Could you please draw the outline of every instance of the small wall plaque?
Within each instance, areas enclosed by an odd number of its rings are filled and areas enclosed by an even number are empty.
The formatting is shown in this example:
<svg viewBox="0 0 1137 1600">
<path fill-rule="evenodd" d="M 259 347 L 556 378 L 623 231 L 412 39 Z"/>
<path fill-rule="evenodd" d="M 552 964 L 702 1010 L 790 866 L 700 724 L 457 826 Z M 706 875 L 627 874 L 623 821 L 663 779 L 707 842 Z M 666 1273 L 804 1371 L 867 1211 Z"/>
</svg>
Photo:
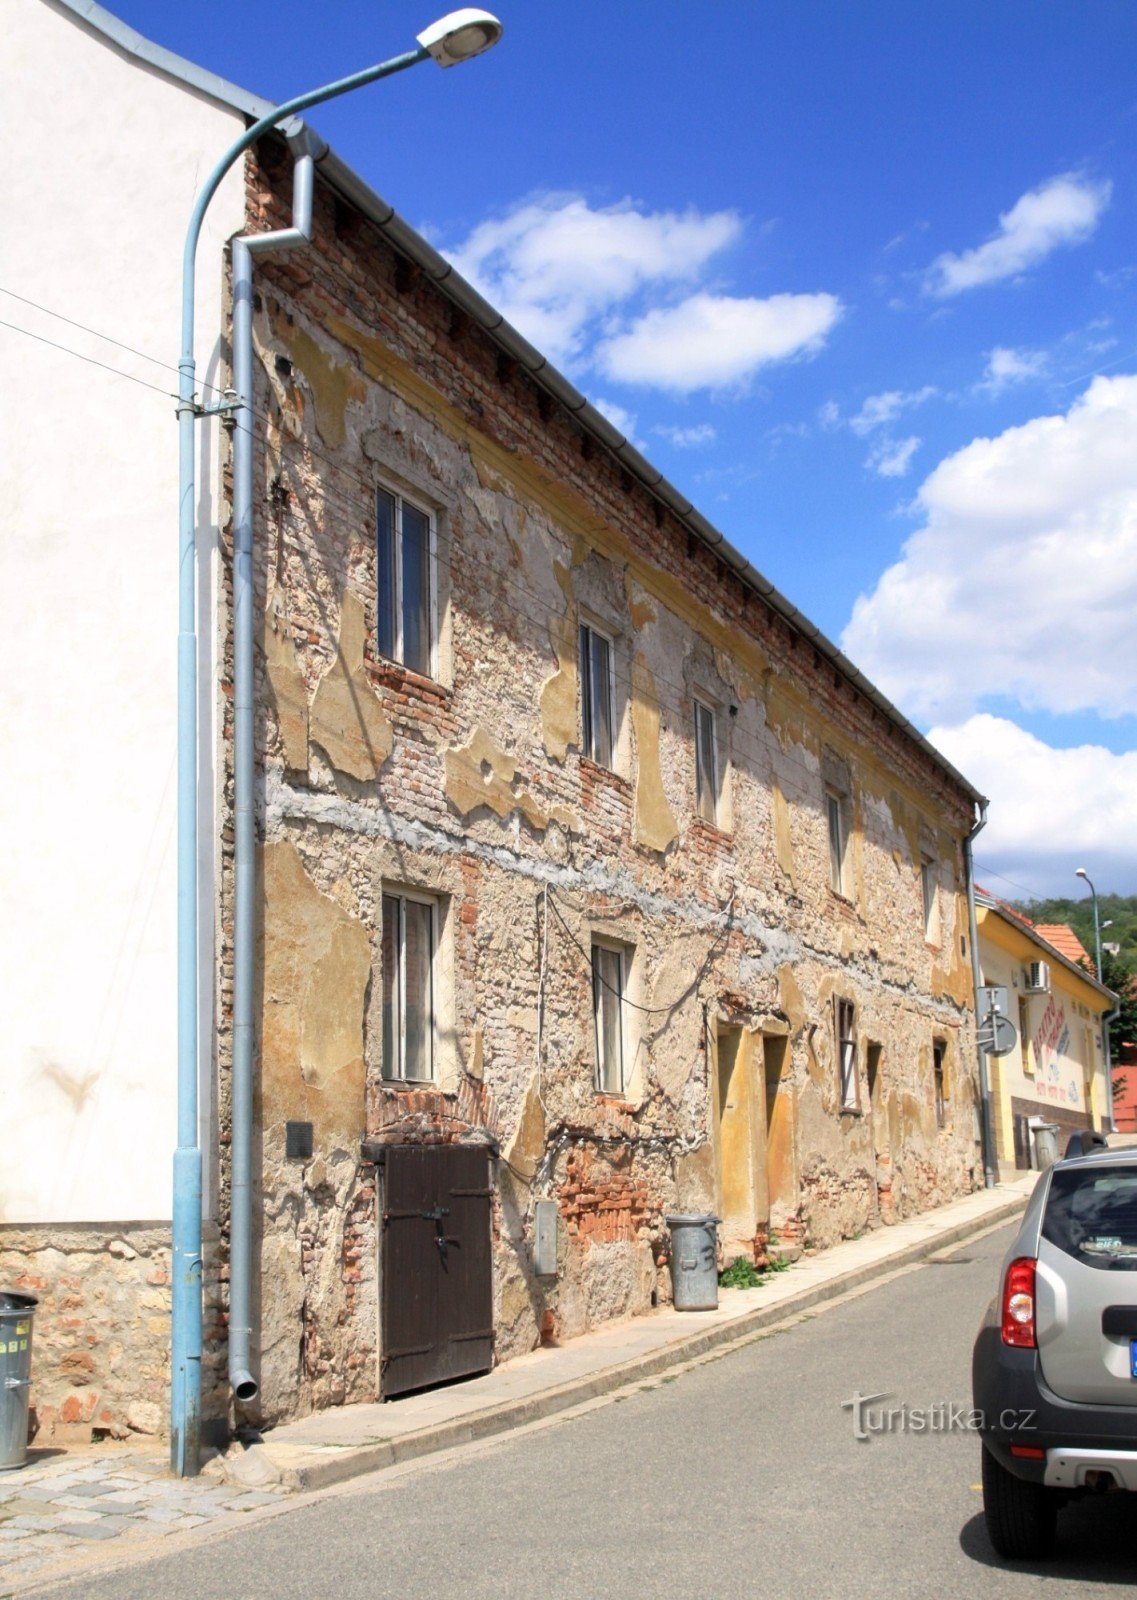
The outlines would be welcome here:
<svg viewBox="0 0 1137 1600">
<path fill-rule="evenodd" d="M 313 1155 L 313 1124 L 309 1121 L 286 1121 L 286 1159 L 309 1160 Z"/>
</svg>

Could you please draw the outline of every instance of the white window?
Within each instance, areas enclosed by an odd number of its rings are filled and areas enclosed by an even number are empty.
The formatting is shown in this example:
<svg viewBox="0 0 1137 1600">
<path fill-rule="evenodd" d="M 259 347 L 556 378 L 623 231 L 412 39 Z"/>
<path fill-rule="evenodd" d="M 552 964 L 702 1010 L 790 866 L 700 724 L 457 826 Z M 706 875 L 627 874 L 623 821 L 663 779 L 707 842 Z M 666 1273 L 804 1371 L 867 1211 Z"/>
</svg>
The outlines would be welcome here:
<svg viewBox="0 0 1137 1600">
<path fill-rule="evenodd" d="M 624 1066 L 624 1008 L 628 958 L 626 952 L 614 947 L 592 943 L 592 979 L 596 1045 L 597 1075 L 596 1084 L 599 1092 L 621 1094 L 625 1089 Z"/>
<path fill-rule="evenodd" d="M 382 895 L 383 1077 L 394 1081 L 429 1082 L 435 1078 L 435 956 L 437 932 L 437 905 L 433 901 L 400 894 Z"/>
<path fill-rule="evenodd" d="M 842 1112 L 858 1112 L 860 1108 L 860 1097 L 857 1064 L 857 1049 L 855 1033 L 855 1008 L 851 1001 L 839 998 L 835 1001 L 835 1026 L 839 1080 L 840 1108 Z"/>
<path fill-rule="evenodd" d="M 830 884 L 835 893 L 844 895 L 846 891 L 846 860 L 848 840 L 846 798 L 828 788 L 825 792 L 830 854 Z"/>
<path fill-rule="evenodd" d="M 432 675 L 434 656 L 434 595 L 432 578 L 433 528 L 429 514 L 394 493 L 380 488 L 377 493 L 377 646 L 379 653 L 426 677 Z"/>
<path fill-rule="evenodd" d="M 936 864 L 932 858 L 923 856 L 920 867 L 924 917 L 925 937 L 930 940 L 935 939 L 937 932 L 937 899 Z"/>
<path fill-rule="evenodd" d="M 698 815 L 711 824 L 717 823 L 718 799 L 718 758 L 714 711 L 697 699 L 694 704 L 695 722 L 696 803 Z"/>
<path fill-rule="evenodd" d="M 599 764 L 611 769 L 613 765 L 615 718 L 613 646 L 611 641 L 589 625 L 580 625 L 580 659 L 582 710 L 582 748 L 584 755 Z"/>
</svg>

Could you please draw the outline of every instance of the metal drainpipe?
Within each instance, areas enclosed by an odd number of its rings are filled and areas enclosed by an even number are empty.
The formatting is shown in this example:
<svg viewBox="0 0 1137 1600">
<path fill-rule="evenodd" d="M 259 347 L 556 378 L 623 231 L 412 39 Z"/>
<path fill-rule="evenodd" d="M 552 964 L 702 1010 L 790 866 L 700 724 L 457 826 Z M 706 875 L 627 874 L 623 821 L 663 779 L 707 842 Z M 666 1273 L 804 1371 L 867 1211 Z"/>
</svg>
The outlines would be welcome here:
<svg viewBox="0 0 1137 1600">
<path fill-rule="evenodd" d="M 1102 1039 L 1104 1050 L 1104 1064 L 1105 1068 L 1108 1132 L 1114 1133 L 1118 1131 L 1116 1123 L 1113 1090 L 1110 1027 L 1120 1014 L 1121 1002 L 1119 997 L 1117 1005 L 1102 1018 Z"/>
<path fill-rule="evenodd" d="M 251 1369 L 252 1160 L 256 869 L 254 686 L 255 622 L 255 587 L 253 570 L 254 385 L 253 376 L 253 256 L 286 251 L 308 243 L 311 233 L 315 158 L 306 132 L 291 142 L 297 154 L 294 172 L 292 228 L 232 240 L 233 380 L 239 403 L 234 413 L 233 455 L 234 747 L 235 828 L 234 889 L 234 981 L 231 1101 L 230 1266 L 228 1350 L 229 1379 L 236 1401 L 249 1404 L 260 1389 Z"/>
<path fill-rule="evenodd" d="M 964 846 L 966 889 L 968 908 L 973 984 L 976 1002 L 981 984 L 972 848 L 973 840 L 986 825 L 988 804 L 985 800 L 979 803 L 979 818 L 966 838 Z M 980 1090 L 980 1128 L 985 1187 L 994 1188 L 998 1181 L 991 1113 L 987 1053 L 981 1044 L 977 1044 Z"/>
</svg>

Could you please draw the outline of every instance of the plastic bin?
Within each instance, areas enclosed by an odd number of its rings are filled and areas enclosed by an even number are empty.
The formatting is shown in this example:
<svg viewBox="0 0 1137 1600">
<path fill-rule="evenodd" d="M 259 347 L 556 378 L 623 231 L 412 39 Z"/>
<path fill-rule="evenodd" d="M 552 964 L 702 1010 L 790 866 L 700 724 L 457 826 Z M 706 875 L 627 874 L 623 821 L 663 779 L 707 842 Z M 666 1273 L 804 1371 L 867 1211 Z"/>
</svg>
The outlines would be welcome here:
<svg viewBox="0 0 1137 1600">
<path fill-rule="evenodd" d="M 678 1310 L 693 1311 L 715 1309 L 718 1305 L 717 1226 L 719 1219 L 712 1214 L 672 1214 L 664 1216 L 671 1233 L 670 1264 L 674 1307 Z"/>
<path fill-rule="evenodd" d="M 1033 1128 L 1037 1167 L 1041 1171 L 1047 1169 L 1058 1160 L 1058 1139 L 1060 1131 L 1059 1125 L 1040 1121 Z"/>
<path fill-rule="evenodd" d="M 23 1467 L 27 1462 L 28 1421 L 32 1343 L 32 1327 L 37 1298 L 25 1292 L 0 1289 L 0 1471 Z"/>
</svg>

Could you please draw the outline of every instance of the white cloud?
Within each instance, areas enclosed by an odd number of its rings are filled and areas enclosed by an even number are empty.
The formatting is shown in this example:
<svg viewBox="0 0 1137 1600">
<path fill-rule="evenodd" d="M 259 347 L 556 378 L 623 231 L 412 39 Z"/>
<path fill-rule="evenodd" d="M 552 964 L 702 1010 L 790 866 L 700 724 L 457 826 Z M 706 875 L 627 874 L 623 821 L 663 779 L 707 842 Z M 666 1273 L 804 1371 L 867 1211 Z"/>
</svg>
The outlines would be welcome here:
<svg viewBox="0 0 1137 1600">
<path fill-rule="evenodd" d="M 900 441 L 887 437 L 881 439 L 870 453 L 865 464 L 880 477 L 894 478 L 906 475 L 913 455 L 923 441 L 918 437 L 912 436 Z"/>
<path fill-rule="evenodd" d="M 528 338 L 556 360 L 576 356 L 595 322 L 648 286 L 671 286 L 695 283 L 709 259 L 739 238 L 743 223 L 736 212 L 645 212 L 628 199 L 609 207 L 593 208 L 580 193 L 545 193 L 520 203 L 502 216 L 479 224 L 460 247 L 445 252 L 460 272 Z"/>
<path fill-rule="evenodd" d="M 1058 892 L 1075 895 L 1074 866 L 1086 863 L 1100 891 L 1133 892 L 1137 889 L 1137 751 L 1117 754 L 1102 746 L 1090 744 L 1069 748 L 1054 748 L 1007 719 L 979 713 L 958 725 L 932 728 L 929 740 L 991 800 L 988 825 L 975 844 L 980 863 L 989 861 L 1016 883 L 989 881 L 985 885 L 1003 897 L 1022 898 L 1020 885 L 1039 897 Z M 984 882 L 983 864 L 978 865 L 977 877 Z"/>
<path fill-rule="evenodd" d="M 668 425 L 658 425 L 652 430 L 656 434 L 665 438 L 676 448 L 684 449 L 703 448 L 713 443 L 717 437 L 717 432 L 713 425 L 705 422 L 688 426 Z"/>
<path fill-rule="evenodd" d="M 631 444 L 640 450 L 644 447 L 636 435 L 637 417 L 617 403 L 597 396 L 592 402 L 595 407 L 614 427 L 618 429 Z"/>
<path fill-rule="evenodd" d="M 1009 211 L 1000 216 L 998 230 L 983 244 L 960 254 L 944 253 L 929 268 L 925 282 L 927 292 L 941 298 L 1018 275 L 1060 246 L 1078 244 L 1090 237 L 1110 199 L 1112 186 L 1108 181 L 1096 182 L 1073 172 L 1055 176 L 1019 198 Z"/>
<path fill-rule="evenodd" d="M 763 365 L 819 350 L 843 311 L 840 302 L 830 294 L 778 294 L 765 299 L 739 298 L 699 291 L 676 305 L 651 309 L 633 321 L 627 330 L 604 339 L 597 350 L 597 365 L 609 376 L 624 383 L 651 385 L 682 394 L 704 388 L 721 388 L 745 384 Z"/>
<path fill-rule="evenodd" d="M 917 491 L 925 525 L 906 542 L 900 559 L 883 574 L 872 593 L 859 597 L 841 643 L 853 660 L 911 715 L 930 721 L 960 722 L 987 696 L 1009 696 L 1029 709 L 1066 713 L 1091 709 L 1108 716 L 1137 712 L 1137 655 L 1132 621 L 1137 612 L 1137 376 L 1098 377 L 1065 414 L 1039 417 L 992 438 L 979 438 L 939 464 Z"/>
<path fill-rule="evenodd" d="M 934 386 L 929 385 L 914 391 L 889 391 L 866 398 L 859 413 L 849 419 L 849 425 L 856 434 L 863 437 L 880 427 L 890 424 L 906 410 L 919 406 L 939 392 Z"/>
<path fill-rule="evenodd" d="M 1012 384 L 1028 380 L 1041 374 L 1047 366 L 1047 357 L 1044 351 L 997 346 L 989 352 L 984 378 L 978 387 L 992 394 L 997 394 Z"/>
</svg>

